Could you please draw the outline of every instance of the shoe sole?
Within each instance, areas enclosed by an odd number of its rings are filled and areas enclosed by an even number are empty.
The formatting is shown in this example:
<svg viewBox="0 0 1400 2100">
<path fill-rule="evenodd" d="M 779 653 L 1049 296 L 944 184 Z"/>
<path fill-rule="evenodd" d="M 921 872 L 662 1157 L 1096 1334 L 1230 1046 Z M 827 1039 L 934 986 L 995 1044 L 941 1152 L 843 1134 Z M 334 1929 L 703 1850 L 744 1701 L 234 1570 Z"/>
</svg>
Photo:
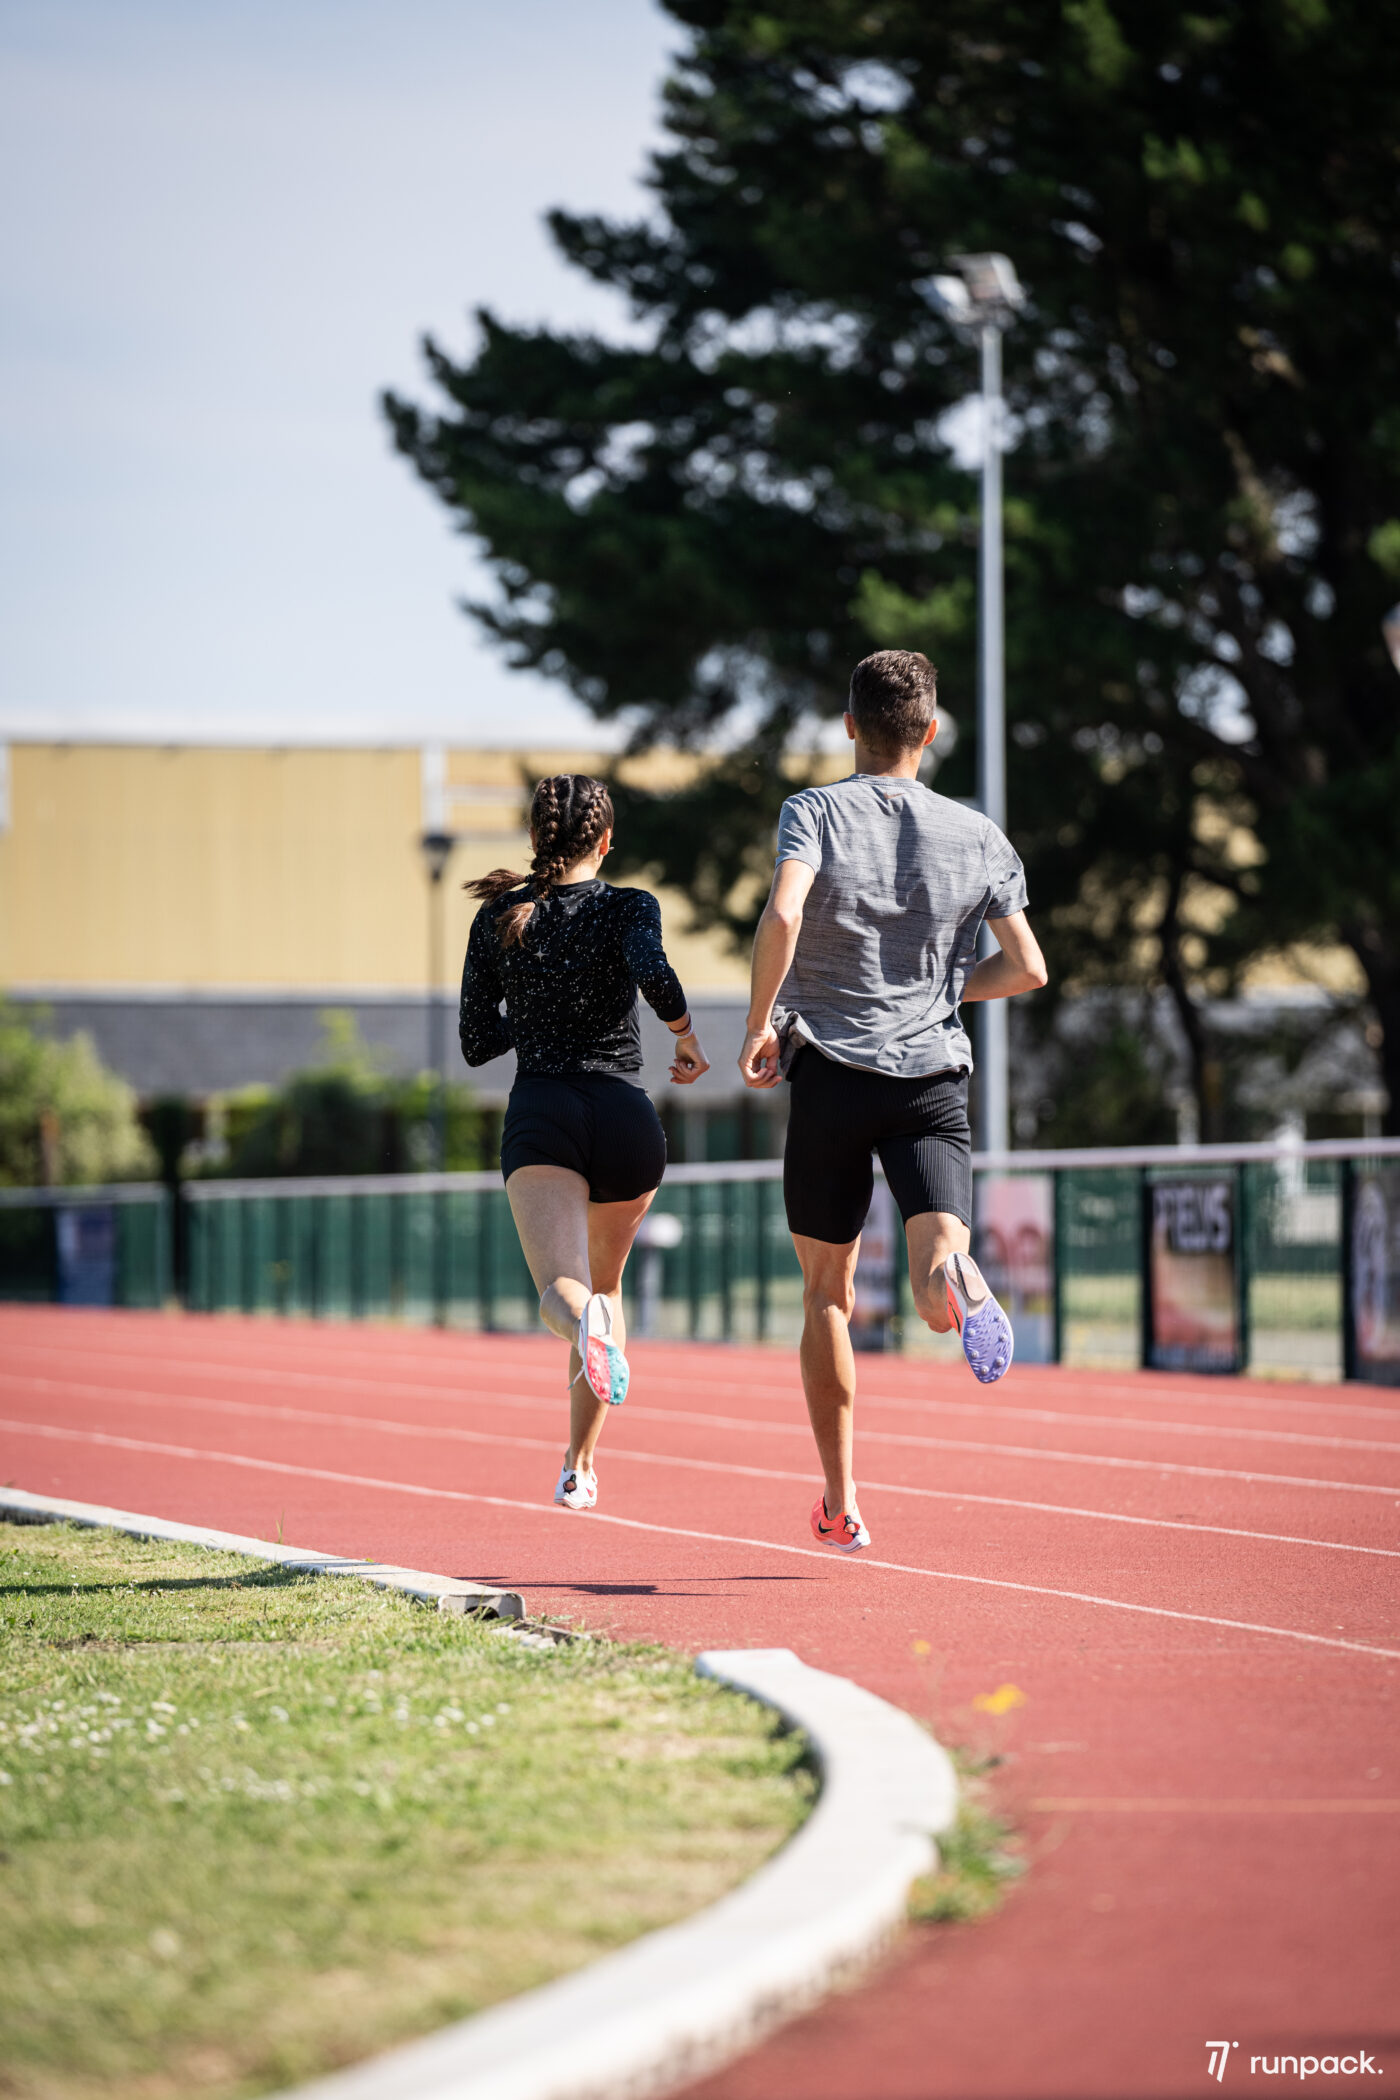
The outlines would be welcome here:
<svg viewBox="0 0 1400 2100">
<path fill-rule="evenodd" d="M 964 1281 L 964 1272 L 970 1272 L 967 1281 L 974 1280 L 984 1298 L 974 1313 L 970 1308 L 964 1316 L 961 1306 L 953 1308 L 965 1359 L 976 1378 L 983 1383 L 998 1382 L 1006 1373 L 1014 1358 L 1014 1334 L 1011 1324 L 975 1262 L 967 1255 L 957 1254 L 949 1257 L 948 1265 L 956 1280 L 955 1286 L 965 1301 L 971 1296 Z"/>
<path fill-rule="evenodd" d="M 588 1306 L 580 1323 L 586 1338 L 581 1352 L 583 1373 L 590 1390 L 597 1399 L 610 1405 L 620 1405 L 625 1400 L 630 1382 L 630 1370 L 623 1352 L 610 1339 L 588 1333 Z"/>
</svg>

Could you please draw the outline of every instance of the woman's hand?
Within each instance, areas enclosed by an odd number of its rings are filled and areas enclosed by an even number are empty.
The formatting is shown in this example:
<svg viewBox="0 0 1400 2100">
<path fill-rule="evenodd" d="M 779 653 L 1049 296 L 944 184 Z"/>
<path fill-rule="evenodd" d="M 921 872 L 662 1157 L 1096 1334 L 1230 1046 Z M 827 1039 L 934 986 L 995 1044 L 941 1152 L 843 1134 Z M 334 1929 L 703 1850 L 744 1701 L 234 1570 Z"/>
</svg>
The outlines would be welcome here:
<svg viewBox="0 0 1400 2100">
<path fill-rule="evenodd" d="M 675 1059 L 670 1068 L 671 1082 L 678 1085 L 692 1084 L 710 1068 L 709 1061 L 693 1028 L 675 1036 Z"/>
</svg>

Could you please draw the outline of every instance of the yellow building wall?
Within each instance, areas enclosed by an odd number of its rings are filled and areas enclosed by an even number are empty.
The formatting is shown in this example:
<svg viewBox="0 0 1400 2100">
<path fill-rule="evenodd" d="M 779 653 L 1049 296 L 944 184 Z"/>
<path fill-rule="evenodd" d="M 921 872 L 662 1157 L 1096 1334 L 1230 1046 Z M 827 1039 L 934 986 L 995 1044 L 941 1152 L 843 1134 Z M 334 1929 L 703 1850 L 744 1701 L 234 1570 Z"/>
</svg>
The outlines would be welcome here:
<svg viewBox="0 0 1400 2100">
<path fill-rule="evenodd" d="M 427 884 L 418 838 L 427 820 L 425 773 L 438 779 L 442 823 L 459 837 L 444 884 L 444 986 L 456 984 L 475 903 L 459 885 L 499 864 L 523 868 L 528 860 L 523 776 L 601 769 L 598 752 L 447 749 L 435 763 L 418 748 L 249 748 L 21 742 L 8 746 L 8 796 L 0 796 L 0 988 L 420 992 L 428 969 Z M 687 989 L 735 991 L 747 983 L 745 963 L 718 936 L 689 934 L 684 897 L 658 889 L 668 950 Z M 1311 984 L 1339 993 L 1363 989 L 1355 957 L 1339 947 L 1260 955 L 1246 973 L 1249 990 L 1266 993 Z M 693 771 L 695 760 L 661 751 L 628 763 L 631 774 L 648 787 L 677 786 Z M 817 767 L 822 778 L 847 770 L 838 758 Z"/>
<path fill-rule="evenodd" d="M 19 743 L 9 746 L 9 820 L 0 830 L 0 984 L 13 988 L 234 990 L 421 990 L 428 972 L 427 885 L 418 839 L 424 824 L 424 760 L 419 749 L 278 749 Z M 475 905 L 459 884 L 497 865 L 525 866 L 522 774 L 598 768 L 597 753 L 452 752 L 443 754 L 446 827 L 461 835 L 445 880 L 444 984 L 456 983 Z M 746 981 L 743 964 L 716 939 L 685 934 L 685 901 L 662 891 L 667 947 L 685 983 L 696 990 L 738 987 Z"/>
</svg>

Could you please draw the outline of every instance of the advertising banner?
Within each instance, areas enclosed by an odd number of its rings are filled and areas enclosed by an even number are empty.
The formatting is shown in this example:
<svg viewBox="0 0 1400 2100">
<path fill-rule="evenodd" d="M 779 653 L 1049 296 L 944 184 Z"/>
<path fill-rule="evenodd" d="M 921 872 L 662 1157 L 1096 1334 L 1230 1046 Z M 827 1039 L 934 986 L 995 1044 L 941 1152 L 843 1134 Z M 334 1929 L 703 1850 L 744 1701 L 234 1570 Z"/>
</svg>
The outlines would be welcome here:
<svg viewBox="0 0 1400 2100">
<path fill-rule="evenodd" d="M 1049 1363 L 1054 1358 L 1054 1200 L 1052 1175 L 1043 1172 L 1014 1175 L 978 1174 L 974 1194 L 973 1254 L 1012 1322 L 1018 1363 Z"/>
<path fill-rule="evenodd" d="M 1400 1163 L 1359 1164 L 1356 1170 L 1351 1229 L 1350 1272 L 1355 1377 L 1368 1383 L 1400 1385 Z"/>
<path fill-rule="evenodd" d="M 61 1304 L 106 1307 L 115 1303 L 116 1241 L 116 1211 L 112 1205 L 89 1205 L 60 1208 L 55 1217 L 57 1261 L 58 1300 Z"/>
<path fill-rule="evenodd" d="M 1148 1186 L 1145 1333 L 1146 1367 L 1186 1371 L 1236 1373 L 1244 1368 L 1238 1285 L 1235 1183 L 1233 1174 L 1164 1180 Z"/>
</svg>

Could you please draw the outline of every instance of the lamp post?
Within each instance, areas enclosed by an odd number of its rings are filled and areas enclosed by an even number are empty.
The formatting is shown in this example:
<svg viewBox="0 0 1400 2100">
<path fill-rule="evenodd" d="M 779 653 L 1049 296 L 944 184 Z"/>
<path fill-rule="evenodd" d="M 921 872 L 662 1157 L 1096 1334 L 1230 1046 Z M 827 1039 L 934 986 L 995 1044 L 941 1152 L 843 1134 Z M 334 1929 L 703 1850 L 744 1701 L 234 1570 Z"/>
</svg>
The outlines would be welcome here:
<svg viewBox="0 0 1400 2100">
<path fill-rule="evenodd" d="M 443 879 L 455 842 L 453 833 L 437 829 L 424 831 L 419 840 L 429 879 L 428 972 L 428 1024 L 427 1039 L 428 1067 L 434 1078 L 432 1117 L 435 1167 L 440 1171 L 445 1163 L 446 1009 L 441 993 L 443 962 Z"/>
<path fill-rule="evenodd" d="M 931 301 L 963 338 L 980 344 L 983 421 L 982 514 L 979 556 L 978 800 L 983 813 L 1003 831 L 1006 825 L 1002 475 L 1003 414 L 1001 337 L 1026 301 L 1011 260 L 997 253 L 951 257 L 956 276 L 934 276 L 927 289 Z M 980 1002 L 977 1021 L 978 1111 L 977 1146 L 981 1151 L 1006 1151 L 1010 1148 L 1008 1011 L 1005 1000 Z M 982 953 L 995 947 L 983 929 Z"/>
</svg>

